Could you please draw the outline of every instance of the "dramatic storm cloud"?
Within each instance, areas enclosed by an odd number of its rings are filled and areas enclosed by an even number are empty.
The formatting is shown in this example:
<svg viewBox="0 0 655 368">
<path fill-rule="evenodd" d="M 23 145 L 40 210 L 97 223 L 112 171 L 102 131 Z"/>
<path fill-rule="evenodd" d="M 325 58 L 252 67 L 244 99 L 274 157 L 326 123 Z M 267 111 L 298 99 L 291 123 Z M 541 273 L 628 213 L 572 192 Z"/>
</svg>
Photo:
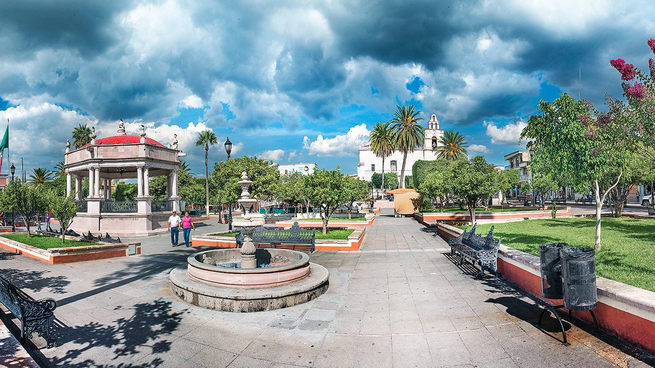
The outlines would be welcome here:
<svg viewBox="0 0 655 368">
<path fill-rule="evenodd" d="M 655 12 L 655 3 L 644 1 L 613 2 L 608 0 L 478 1 L 406 1 L 356 2 L 341 0 L 323 2 L 305 1 L 231 2 L 162 0 L 93 2 L 81 1 L 28 0 L 0 2 L 0 119 L 11 122 L 10 154 L 24 157 L 28 171 L 36 167 L 51 167 L 61 160 L 66 141 L 78 124 L 94 125 L 101 136 L 115 134 L 118 119 L 125 119 L 129 130 L 146 123 L 148 135 L 169 145 L 176 133 L 193 171 L 201 174 L 204 154 L 194 143 L 199 130 L 213 129 L 222 143 L 228 136 L 235 144 L 234 154 L 256 155 L 276 161 L 293 162 L 303 159 L 331 169 L 339 164 L 345 172 L 355 172 L 358 147 L 367 141 L 368 131 L 378 121 L 389 121 L 396 104 L 414 103 L 426 118 L 432 111 L 438 115 L 442 128 L 460 131 L 470 144 L 470 151 L 501 164 L 503 154 L 520 148 L 517 137 L 540 99 L 553 100 L 563 91 L 592 101 L 602 110 L 605 92 L 620 98 L 620 79 L 608 61 L 619 56 L 645 70 L 650 51 L 645 42 L 655 35 L 655 23 L 647 16 Z M 212 163 L 227 157 L 221 143 L 209 150 Z"/>
</svg>

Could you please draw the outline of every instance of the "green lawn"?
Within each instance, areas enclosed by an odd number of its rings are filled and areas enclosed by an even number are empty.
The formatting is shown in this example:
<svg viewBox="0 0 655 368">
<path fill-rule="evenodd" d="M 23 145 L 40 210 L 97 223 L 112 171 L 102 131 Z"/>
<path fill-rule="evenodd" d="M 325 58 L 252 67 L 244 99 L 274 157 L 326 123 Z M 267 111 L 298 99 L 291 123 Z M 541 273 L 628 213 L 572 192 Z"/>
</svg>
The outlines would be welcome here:
<svg viewBox="0 0 655 368">
<path fill-rule="evenodd" d="M 353 233 L 355 229 L 328 229 L 327 234 L 323 235 L 321 229 L 316 229 L 316 239 L 322 239 L 343 240 L 347 240 L 349 235 Z M 224 234 L 211 234 L 217 236 L 222 236 L 234 238 L 239 232 L 232 232 Z"/>
<path fill-rule="evenodd" d="M 476 208 L 476 214 L 481 213 L 511 212 L 524 211 L 533 211 L 542 210 L 537 208 L 527 207 L 508 207 L 503 209 L 501 208 L 491 208 L 487 209 L 481 208 Z M 445 208 L 443 213 L 464 213 L 468 214 L 468 209 L 463 209 L 458 208 Z M 423 213 L 437 213 L 441 211 L 438 208 L 433 210 L 432 209 L 420 211 Z M 550 210 L 550 208 L 546 208 L 545 210 Z"/>
<path fill-rule="evenodd" d="M 655 292 L 655 220 L 650 219 L 608 218 L 603 218 L 601 232 L 601 251 L 596 253 L 596 269 L 597 275 Z M 496 237 L 501 236 L 503 245 L 539 256 L 539 244 L 562 242 L 577 247 L 589 247 L 593 248 L 595 239 L 595 218 L 564 218 L 561 219 L 535 220 L 495 224 L 494 232 Z M 485 235 L 489 231 L 491 224 L 477 225 L 476 232 Z"/>
<path fill-rule="evenodd" d="M 48 237 L 34 234 L 28 238 L 27 234 L 12 234 L 8 235 L 2 235 L 3 237 L 32 246 L 42 249 L 56 248 L 69 247 L 82 246 L 97 245 L 101 243 L 86 242 L 82 242 L 75 240 L 66 239 L 63 245 L 62 242 L 61 237 Z"/>
</svg>

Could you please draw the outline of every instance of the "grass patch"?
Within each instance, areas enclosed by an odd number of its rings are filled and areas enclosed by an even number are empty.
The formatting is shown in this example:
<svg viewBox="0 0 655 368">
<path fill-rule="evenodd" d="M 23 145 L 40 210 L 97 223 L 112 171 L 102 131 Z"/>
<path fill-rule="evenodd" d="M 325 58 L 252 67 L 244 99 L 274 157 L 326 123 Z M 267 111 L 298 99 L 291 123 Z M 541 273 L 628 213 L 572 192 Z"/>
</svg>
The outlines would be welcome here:
<svg viewBox="0 0 655 368">
<path fill-rule="evenodd" d="M 600 276 L 655 292 L 655 221 L 651 219 L 609 218 L 604 217 L 602 221 L 601 236 L 601 251 L 596 252 L 596 274 Z M 575 247 L 594 247 L 595 237 L 595 218 L 565 218 L 559 219 L 535 220 L 493 224 L 496 237 L 501 236 L 503 245 L 535 255 L 539 256 L 539 245 L 549 243 L 563 242 Z M 477 226 L 476 233 L 486 235 L 492 224 L 481 224 Z"/>
<path fill-rule="evenodd" d="M 343 240 L 347 240 L 349 235 L 350 235 L 356 230 L 352 229 L 328 229 L 326 234 L 324 236 L 321 229 L 316 229 L 316 234 L 315 232 L 316 239 L 320 239 Z M 211 234 L 214 236 L 218 236 L 229 237 L 233 238 L 240 232 L 231 232 L 226 234 Z"/>
<path fill-rule="evenodd" d="M 27 234 L 12 234 L 8 235 L 2 235 L 2 237 L 42 249 L 70 247 L 82 246 L 97 245 L 101 243 L 86 242 L 76 241 L 78 240 L 65 239 L 65 243 L 62 244 L 61 237 L 50 237 L 34 234 L 28 238 Z"/>
<path fill-rule="evenodd" d="M 481 208 L 476 208 L 476 214 L 481 213 L 490 213 L 507 212 L 530 211 L 543 211 L 542 209 L 530 207 L 508 207 L 506 208 L 491 208 L 487 209 Z M 458 208 L 445 208 L 443 212 L 446 213 L 464 213 L 468 214 L 468 209 L 462 209 Z M 441 211 L 438 208 L 436 209 L 421 210 L 422 213 L 438 213 Z M 550 210 L 550 208 L 546 208 L 545 210 Z"/>
</svg>

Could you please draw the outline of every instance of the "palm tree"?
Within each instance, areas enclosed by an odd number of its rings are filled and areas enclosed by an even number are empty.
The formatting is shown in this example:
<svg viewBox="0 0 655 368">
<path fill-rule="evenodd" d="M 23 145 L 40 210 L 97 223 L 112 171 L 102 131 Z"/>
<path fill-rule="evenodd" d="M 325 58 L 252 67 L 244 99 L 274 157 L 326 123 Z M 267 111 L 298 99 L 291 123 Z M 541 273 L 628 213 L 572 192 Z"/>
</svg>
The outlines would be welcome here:
<svg viewBox="0 0 655 368">
<path fill-rule="evenodd" d="M 392 122 L 393 124 L 391 128 L 394 130 L 395 142 L 395 148 L 403 153 L 403 160 L 401 169 L 400 188 L 405 188 L 405 171 L 407 158 L 407 154 L 422 146 L 424 139 L 424 128 L 417 123 L 423 119 L 419 116 L 420 111 L 416 111 L 414 105 L 397 106 Z"/>
<path fill-rule="evenodd" d="M 213 131 L 209 130 L 205 130 L 207 131 L 200 132 L 198 138 L 196 142 L 196 146 L 204 146 L 205 154 L 205 173 L 206 195 L 206 215 L 209 216 L 209 191 L 208 168 L 208 154 L 209 146 L 217 144 L 217 138 Z"/>
<path fill-rule="evenodd" d="M 46 169 L 44 168 L 37 168 L 35 169 L 34 169 L 32 174 L 30 174 L 30 181 L 34 184 L 42 184 L 51 179 L 53 174 Z"/>
<path fill-rule="evenodd" d="M 59 161 L 55 166 L 54 170 L 52 170 L 52 173 L 57 176 L 60 177 L 66 176 L 66 173 L 64 167 L 64 161 Z"/>
<path fill-rule="evenodd" d="M 382 157 L 382 179 L 381 190 L 384 190 L 384 168 L 385 158 L 389 156 L 393 153 L 395 148 L 394 133 L 391 127 L 391 122 L 378 122 L 374 127 L 370 134 L 369 141 L 372 152 L 378 157 Z"/>
<path fill-rule="evenodd" d="M 187 162 L 185 161 L 180 161 L 180 163 L 179 170 L 184 172 L 188 174 L 189 172 L 190 174 L 190 167 L 189 167 Z"/>
<path fill-rule="evenodd" d="M 452 130 L 444 131 L 444 136 L 440 138 L 440 142 L 442 146 L 437 152 L 437 158 L 443 158 L 447 160 L 456 160 L 467 157 L 468 154 L 466 149 L 468 146 L 468 144 L 460 133 Z"/>
<path fill-rule="evenodd" d="M 91 142 L 91 129 L 85 124 L 79 124 L 79 126 L 75 128 L 72 133 L 73 140 L 73 144 L 77 150 L 82 147 Z"/>
</svg>

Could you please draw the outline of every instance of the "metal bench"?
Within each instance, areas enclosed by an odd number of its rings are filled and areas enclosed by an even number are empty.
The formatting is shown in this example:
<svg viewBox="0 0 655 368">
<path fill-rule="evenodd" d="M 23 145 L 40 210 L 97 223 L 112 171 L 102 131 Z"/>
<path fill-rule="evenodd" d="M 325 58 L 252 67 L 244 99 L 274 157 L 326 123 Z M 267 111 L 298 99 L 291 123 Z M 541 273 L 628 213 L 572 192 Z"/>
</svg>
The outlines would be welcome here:
<svg viewBox="0 0 655 368">
<path fill-rule="evenodd" d="M 273 248 L 283 244 L 292 245 L 292 249 L 296 249 L 297 246 L 307 245 L 307 247 L 310 252 L 314 252 L 315 248 L 315 229 L 304 229 L 299 226 L 298 222 L 294 222 L 293 226 L 288 230 L 277 228 L 270 229 L 270 228 L 259 227 L 254 230 L 252 237 L 252 242 L 255 244 L 269 244 Z M 237 246 L 240 247 L 243 243 L 245 236 L 242 230 L 235 236 Z"/>
<path fill-rule="evenodd" d="M 330 216 L 331 219 L 348 219 L 349 217 L 349 215 L 346 213 L 335 213 Z M 350 215 L 351 217 L 349 218 L 354 219 L 361 218 L 365 218 L 366 214 L 364 213 L 351 213 Z"/>
<path fill-rule="evenodd" d="M 269 214 L 264 216 L 265 220 L 272 220 L 279 221 L 288 220 L 286 221 L 293 219 L 295 215 L 290 213 L 285 213 L 287 214 Z"/>
<path fill-rule="evenodd" d="M 475 228 L 475 223 L 470 232 L 465 231 L 458 237 L 449 239 L 448 242 L 451 248 L 451 255 L 459 254 L 459 264 L 462 265 L 466 258 L 474 264 L 480 265 L 480 271 L 475 277 L 482 277 L 485 270 L 493 272 L 496 277 L 498 276 L 497 265 L 497 257 L 501 239 L 497 241 L 494 238 L 494 227 L 492 226 L 487 236 L 483 238 L 479 235 L 475 234 Z"/>
<path fill-rule="evenodd" d="M 57 305 L 55 300 L 50 298 L 36 300 L 31 297 L 4 278 L 0 276 L 0 301 L 20 322 L 20 336 L 21 340 L 30 339 L 33 333 L 37 333 L 43 337 L 46 341 L 48 348 L 52 347 L 56 342 L 52 334 L 54 326 L 54 311 Z"/>
<path fill-rule="evenodd" d="M 653 216 L 655 215 L 655 209 L 653 207 L 649 206 L 648 209 L 648 215 Z"/>
</svg>

